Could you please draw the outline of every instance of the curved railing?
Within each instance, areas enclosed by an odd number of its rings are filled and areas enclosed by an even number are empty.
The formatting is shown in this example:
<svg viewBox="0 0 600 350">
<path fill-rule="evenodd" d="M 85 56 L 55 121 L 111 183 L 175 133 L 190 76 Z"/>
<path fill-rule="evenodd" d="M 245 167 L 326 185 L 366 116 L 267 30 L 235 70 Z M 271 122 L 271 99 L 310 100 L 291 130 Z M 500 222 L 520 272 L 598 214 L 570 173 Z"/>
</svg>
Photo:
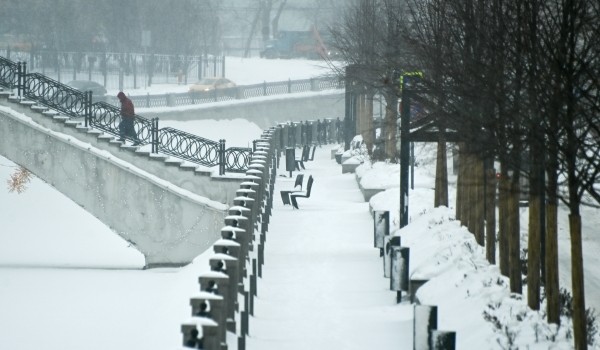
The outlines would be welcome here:
<svg viewBox="0 0 600 350">
<path fill-rule="evenodd" d="M 86 93 L 67 86 L 57 81 L 38 73 L 24 74 L 23 96 L 30 100 L 41 103 L 66 115 L 73 118 L 83 117 L 86 113 L 87 101 Z"/>
<path fill-rule="evenodd" d="M 211 166 L 219 164 L 220 147 L 220 143 L 210 140 L 179 130 L 167 127 L 159 130 L 158 141 L 159 139 L 159 152 L 175 156 L 199 164 L 207 166 Z"/>
<path fill-rule="evenodd" d="M 105 102 L 92 103 L 91 92 L 83 92 L 72 88 L 38 73 L 26 74 L 26 64 L 15 63 L 0 56 L 0 85 L 12 89 L 17 87 L 19 96 L 36 102 L 72 118 L 85 118 L 85 125 L 90 126 L 117 137 L 123 137 L 120 133 L 119 126 L 121 119 L 120 108 Z M 158 118 L 149 119 L 135 114 L 134 121 L 135 136 L 123 136 L 128 140 L 143 145 L 151 144 L 153 153 L 163 153 L 184 160 L 210 167 L 219 166 L 219 173 L 223 175 L 226 171 L 233 172 L 243 172 L 247 170 L 252 152 L 252 148 L 242 148 L 236 147 L 225 149 L 225 140 L 215 142 L 183 131 L 168 127 L 160 129 L 158 125 Z M 209 93 L 200 93 L 196 96 L 200 98 Z"/>
<path fill-rule="evenodd" d="M 225 151 L 224 158 L 224 162 L 227 169 L 232 172 L 243 172 L 247 170 L 247 166 L 249 163 L 252 153 L 248 152 L 248 148 L 230 147 Z"/>
<path fill-rule="evenodd" d="M 2 57 L 0 57 L 0 85 L 7 88 L 12 89 L 18 84 L 17 77 L 18 79 L 18 67 L 17 63 L 13 62 Z"/>
<path fill-rule="evenodd" d="M 120 137 L 119 124 L 121 119 L 120 110 L 119 108 L 104 102 L 98 102 L 91 105 L 91 115 L 89 119 L 89 123 L 90 125 L 107 133 Z M 153 140 L 154 121 L 137 115 L 134 116 L 134 128 L 136 132 L 136 137 L 129 136 L 125 136 L 125 138 L 133 142 L 138 142 L 142 145 L 151 144 Z"/>
</svg>

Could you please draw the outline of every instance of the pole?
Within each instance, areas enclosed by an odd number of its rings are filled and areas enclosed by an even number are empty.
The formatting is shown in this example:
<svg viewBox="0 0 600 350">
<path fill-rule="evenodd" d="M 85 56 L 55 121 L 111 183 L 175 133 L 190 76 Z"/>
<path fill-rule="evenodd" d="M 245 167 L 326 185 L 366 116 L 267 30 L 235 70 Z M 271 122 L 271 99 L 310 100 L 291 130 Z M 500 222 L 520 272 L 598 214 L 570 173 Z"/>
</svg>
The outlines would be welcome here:
<svg viewBox="0 0 600 350">
<path fill-rule="evenodd" d="M 402 80 L 402 95 L 401 113 L 400 148 L 400 228 L 408 225 L 408 189 L 409 163 L 410 151 L 409 149 L 410 143 L 408 139 L 409 135 L 410 102 L 409 91 L 407 91 L 406 84 L 408 77 L 403 75 Z"/>
</svg>

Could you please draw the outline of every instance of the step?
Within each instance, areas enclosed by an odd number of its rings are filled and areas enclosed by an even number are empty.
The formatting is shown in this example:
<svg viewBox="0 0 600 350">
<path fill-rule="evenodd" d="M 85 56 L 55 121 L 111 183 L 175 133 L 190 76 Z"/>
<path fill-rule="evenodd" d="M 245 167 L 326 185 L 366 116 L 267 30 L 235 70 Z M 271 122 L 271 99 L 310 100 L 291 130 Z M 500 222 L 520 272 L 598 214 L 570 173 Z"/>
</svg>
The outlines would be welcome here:
<svg viewBox="0 0 600 350">
<path fill-rule="evenodd" d="M 195 169 L 195 175 L 206 176 L 210 176 L 212 175 L 212 171 L 202 167 L 197 167 L 197 169 Z"/>
<path fill-rule="evenodd" d="M 149 157 L 153 154 L 150 151 L 138 149 L 136 152 L 136 154 L 138 154 L 142 156 L 145 156 Z"/>
<path fill-rule="evenodd" d="M 80 124 L 75 127 L 77 131 L 84 133 L 90 133 L 91 128 L 89 127 L 84 126 L 84 124 Z"/>
<path fill-rule="evenodd" d="M 170 166 L 178 166 L 178 167 L 182 165 L 183 161 L 175 158 L 169 158 L 164 161 L 165 165 Z"/>
<path fill-rule="evenodd" d="M 150 153 L 149 158 L 152 160 L 165 161 L 170 157 L 163 155 Z"/>
<path fill-rule="evenodd" d="M 103 132 L 99 130 L 90 128 L 89 129 L 87 132 L 88 134 L 93 135 L 99 136 L 103 134 Z"/>
<path fill-rule="evenodd" d="M 0 90 L 0 98 L 4 98 L 8 99 L 12 94 L 12 92 L 10 91 L 6 91 L 2 90 L 1 92 Z"/>
<path fill-rule="evenodd" d="M 56 115 L 52 117 L 55 121 L 60 121 L 65 122 L 69 120 L 71 118 L 61 115 Z"/>
<path fill-rule="evenodd" d="M 130 150 L 132 151 L 136 151 L 141 146 L 136 146 L 124 144 L 123 144 L 119 147 L 122 149 Z M 121 143 L 120 141 L 116 141 L 116 143 Z M 113 143 L 112 141 L 111 143 Z"/>
<path fill-rule="evenodd" d="M 105 141 L 109 142 L 114 139 L 114 136 L 105 134 L 101 134 L 97 136 L 97 139 L 100 141 Z"/>
<path fill-rule="evenodd" d="M 77 128 L 79 126 L 83 124 L 81 123 L 83 122 L 70 119 L 71 120 L 66 120 L 64 124 L 65 124 L 65 126 Z"/>
<path fill-rule="evenodd" d="M 122 147 L 126 145 L 125 142 L 121 141 L 120 141 L 112 136 L 110 137 L 113 138 L 109 140 L 109 144 L 116 145 Z"/>
<path fill-rule="evenodd" d="M 184 163 L 180 165 L 180 169 L 186 171 L 195 171 L 198 167 L 198 166 L 192 163 Z"/>
<path fill-rule="evenodd" d="M 32 110 L 38 112 L 42 113 L 46 111 L 48 111 L 48 107 L 41 105 L 35 105 L 31 107 Z"/>
<path fill-rule="evenodd" d="M 42 113 L 43 116 L 52 117 L 59 115 L 59 113 L 55 111 L 51 110 L 47 110 L 43 112 Z"/>
</svg>

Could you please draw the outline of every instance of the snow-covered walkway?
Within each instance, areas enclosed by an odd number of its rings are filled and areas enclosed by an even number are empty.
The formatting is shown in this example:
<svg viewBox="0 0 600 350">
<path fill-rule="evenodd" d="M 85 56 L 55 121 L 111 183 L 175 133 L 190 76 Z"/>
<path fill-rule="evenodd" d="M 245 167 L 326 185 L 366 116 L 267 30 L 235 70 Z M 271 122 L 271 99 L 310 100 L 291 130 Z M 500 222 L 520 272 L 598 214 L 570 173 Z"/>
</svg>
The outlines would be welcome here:
<svg viewBox="0 0 600 350">
<path fill-rule="evenodd" d="M 250 336 L 247 340 L 247 348 L 251 350 L 336 349 L 393 349 L 412 347 L 412 308 L 408 303 L 396 304 L 396 293 L 389 290 L 389 280 L 383 277 L 382 262 L 378 250 L 373 247 L 373 220 L 356 182 L 354 174 L 341 174 L 341 167 L 330 156 L 330 145 L 316 150 L 314 161 L 305 163 L 305 184 L 310 174 L 315 178 L 311 198 L 298 200 L 300 210 L 295 210 L 290 206 L 284 206 L 279 195 L 280 190 L 291 189 L 297 172 L 291 178 L 281 167 L 276 181 L 274 207 L 265 247 L 265 264 L 258 285 L 258 296 L 255 300 L 255 315 L 250 321 Z"/>
</svg>

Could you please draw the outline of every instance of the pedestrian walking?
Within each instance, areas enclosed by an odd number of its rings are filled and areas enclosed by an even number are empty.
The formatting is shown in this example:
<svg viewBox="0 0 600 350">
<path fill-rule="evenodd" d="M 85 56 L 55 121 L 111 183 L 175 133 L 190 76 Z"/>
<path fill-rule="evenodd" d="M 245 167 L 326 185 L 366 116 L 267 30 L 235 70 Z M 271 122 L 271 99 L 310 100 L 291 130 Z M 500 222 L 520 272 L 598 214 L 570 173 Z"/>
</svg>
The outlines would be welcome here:
<svg viewBox="0 0 600 350">
<path fill-rule="evenodd" d="M 119 141 L 124 142 L 126 137 L 132 139 L 133 139 L 133 145 L 136 146 L 140 144 L 137 134 L 135 130 L 134 125 L 135 115 L 134 106 L 131 100 L 121 91 L 117 95 L 118 98 L 121 104 L 121 108 L 120 113 L 121 117 L 121 121 L 119 124 L 119 130 L 120 136 Z"/>
</svg>

